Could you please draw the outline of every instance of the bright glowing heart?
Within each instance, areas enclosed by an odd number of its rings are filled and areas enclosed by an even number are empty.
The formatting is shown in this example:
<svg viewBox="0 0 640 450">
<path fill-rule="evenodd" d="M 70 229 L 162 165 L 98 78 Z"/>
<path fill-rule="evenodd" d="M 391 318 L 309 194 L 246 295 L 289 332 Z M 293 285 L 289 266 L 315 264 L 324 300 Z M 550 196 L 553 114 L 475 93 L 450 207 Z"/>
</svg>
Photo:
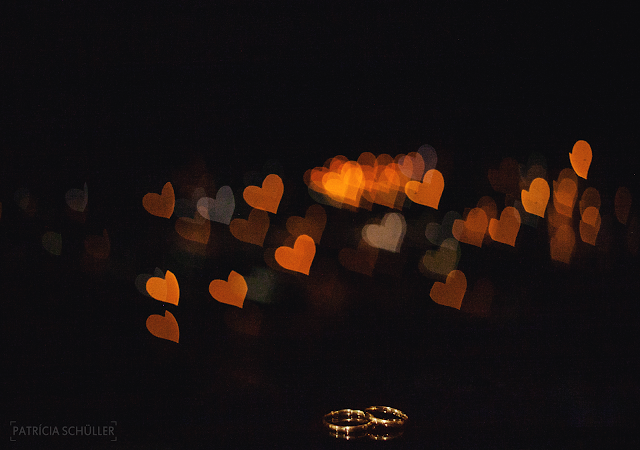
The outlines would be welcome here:
<svg viewBox="0 0 640 450">
<path fill-rule="evenodd" d="M 65 196 L 65 200 L 70 209 L 79 212 L 83 212 L 86 208 L 88 200 L 88 191 L 87 182 L 84 185 L 84 190 L 76 189 L 72 189 L 66 192 Z"/>
<path fill-rule="evenodd" d="M 304 234 L 312 237 L 315 243 L 319 244 L 321 238 L 326 224 L 327 217 L 324 209 L 321 205 L 315 204 L 310 206 L 307 210 L 304 218 L 296 216 L 288 217 L 286 224 L 286 228 L 292 236 L 298 236 Z"/>
<path fill-rule="evenodd" d="M 243 197 L 248 205 L 256 209 L 270 212 L 276 214 L 284 191 L 284 186 L 281 178 L 275 174 L 270 174 L 263 180 L 262 187 L 252 186 L 247 186 L 243 192 Z"/>
<path fill-rule="evenodd" d="M 499 220 L 491 218 L 489 225 L 489 234 L 494 241 L 503 243 L 511 246 L 515 246 L 515 242 L 519 231 L 521 221 L 520 219 L 520 215 L 517 209 L 513 207 L 506 207 L 502 212 Z"/>
<path fill-rule="evenodd" d="M 144 209 L 149 212 L 149 213 L 158 217 L 169 218 L 171 217 L 175 204 L 175 197 L 173 188 L 171 183 L 167 182 L 163 187 L 161 194 L 151 193 L 145 194 L 142 201 Z"/>
<path fill-rule="evenodd" d="M 521 190 L 521 198 L 523 206 L 526 212 L 544 218 L 547 205 L 550 195 L 550 189 L 546 180 L 542 178 L 535 178 L 531 183 L 528 190 Z"/>
<path fill-rule="evenodd" d="M 438 209 L 439 202 L 444 188 L 444 179 L 441 173 L 435 169 L 431 169 L 425 173 L 422 184 L 418 181 L 410 181 L 405 184 L 405 193 L 413 202 L 436 209 Z"/>
<path fill-rule="evenodd" d="M 239 240 L 248 243 L 262 246 L 270 225 L 270 220 L 267 212 L 257 209 L 252 209 L 247 219 L 233 219 L 229 225 L 231 234 Z"/>
<path fill-rule="evenodd" d="M 582 178 L 587 179 L 588 170 L 592 161 L 592 150 L 589 144 L 583 140 L 579 140 L 574 145 L 572 151 L 569 155 L 571 165 L 576 174 Z"/>
<path fill-rule="evenodd" d="M 466 291 L 467 285 L 466 277 L 462 271 L 458 270 L 454 270 L 447 275 L 446 283 L 439 282 L 435 282 L 430 292 L 430 297 L 437 303 L 441 305 L 451 307 L 459 310 Z"/>
<path fill-rule="evenodd" d="M 359 207 L 360 199 L 364 185 L 364 178 L 362 170 L 357 162 L 347 162 L 341 168 L 339 173 L 331 172 L 326 173 L 322 178 L 322 185 L 326 194 L 331 198 L 341 203 L 345 203 L 354 207 Z"/>
<path fill-rule="evenodd" d="M 316 248 L 314 240 L 310 236 L 304 235 L 300 235 L 296 240 L 293 248 L 287 247 L 286 246 L 278 247 L 275 252 L 275 260 L 283 268 L 308 275 L 316 252 Z"/>
<path fill-rule="evenodd" d="M 362 236 L 370 246 L 393 252 L 399 252 L 406 232 L 406 223 L 403 215 L 399 213 L 388 213 L 384 216 L 380 225 L 374 224 L 370 224 L 363 227 Z"/>
<path fill-rule="evenodd" d="M 164 278 L 156 277 L 151 277 L 146 284 L 146 290 L 151 297 L 162 302 L 170 303 L 177 306 L 179 302 L 179 286 L 176 276 L 170 271 L 168 269 Z"/>
<path fill-rule="evenodd" d="M 232 190 L 229 186 L 222 186 L 218 191 L 215 199 L 208 197 L 203 197 L 198 200 L 197 205 L 198 212 L 205 218 L 209 220 L 229 225 L 232 216 L 235 209 L 235 201 Z"/>
<path fill-rule="evenodd" d="M 157 315 L 152 315 L 147 318 L 146 325 L 147 328 L 151 334 L 159 338 L 169 340 L 178 343 L 179 341 L 179 329 L 178 324 L 174 316 L 169 311 L 165 311 L 165 316 Z"/>
<path fill-rule="evenodd" d="M 231 271 L 226 281 L 218 279 L 211 281 L 209 288 L 209 292 L 212 297 L 219 302 L 242 308 L 244 303 L 245 297 L 247 293 L 248 287 L 244 277 L 235 271 Z"/>
</svg>

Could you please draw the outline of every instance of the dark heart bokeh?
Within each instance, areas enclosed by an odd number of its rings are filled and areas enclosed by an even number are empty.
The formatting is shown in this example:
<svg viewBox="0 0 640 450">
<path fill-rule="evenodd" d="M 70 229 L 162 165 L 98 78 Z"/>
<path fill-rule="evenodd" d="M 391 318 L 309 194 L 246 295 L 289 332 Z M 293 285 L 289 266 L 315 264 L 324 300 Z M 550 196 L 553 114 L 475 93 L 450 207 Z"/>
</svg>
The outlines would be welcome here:
<svg viewBox="0 0 640 450">
<path fill-rule="evenodd" d="M 264 250 L 280 245 L 288 216 L 302 216 L 312 201 L 303 180 L 304 172 L 339 154 L 355 160 L 362 152 L 406 154 L 427 143 L 435 148 L 446 185 L 439 210 L 428 217 L 441 221 L 445 213 L 474 207 L 482 195 L 492 196 L 501 210 L 505 197 L 492 189 L 486 174 L 508 156 L 524 164 L 534 151 L 546 157 L 550 180 L 570 164 L 568 154 L 578 138 L 588 141 L 595 153 L 586 186 L 597 187 L 611 219 L 616 188 L 626 185 L 635 197 L 631 215 L 638 220 L 637 69 L 630 12 L 558 11 L 510 6 L 472 10 L 452 5 L 402 9 L 398 6 L 273 4 L 193 2 L 187 5 L 156 4 L 118 9 L 108 4 L 81 7 L 64 3 L 42 7 L 20 7 L 5 17 L 2 73 L 5 80 L 2 102 L 1 215 L 4 359 L 9 418 L 27 426 L 118 422 L 118 443 L 30 436 L 14 444 L 79 446 L 138 445 L 142 448 L 238 448 L 246 443 L 261 448 L 333 448 L 319 427 L 322 415 L 332 409 L 382 404 L 405 410 L 412 422 L 397 446 L 412 448 L 475 446 L 475 433 L 487 427 L 510 428 L 511 442 L 503 433 L 488 442 L 500 447 L 514 443 L 552 442 L 551 435 L 527 435 L 527 431 L 554 426 L 575 428 L 630 427 L 640 419 L 638 373 L 632 369 L 638 343 L 638 261 L 625 244 L 629 227 L 611 220 L 606 226 L 607 244 L 581 250 L 571 265 L 551 263 L 546 226 L 522 227 L 516 249 L 464 247 L 460 263 L 472 288 L 478 278 L 489 278 L 496 292 L 489 317 L 438 306 L 428 296 L 433 281 L 418 271 L 418 260 L 430 246 L 426 241 L 397 255 L 381 255 L 373 278 L 343 269 L 338 260 L 339 249 L 358 246 L 352 231 L 386 212 L 384 208 L 355 213 L 326 206 L 327 226 L 309 277 L 278 273 L 271 304 L 246 301 L 242 310 L 213 301 L 207 290 L 210 281 L 235 270 L 248 276 L 255 267 L 265 267 Z M 250 213 L 240 196 L 243 188 L 275 170 L 280 171 L 286 188 L 280 211 L 270 219 L 280 234 L 268 236 L 263 248 L 240 242 L 221 223 L 212 224 L 209 252 L 196 257 L 176 248 L 175 219 L 153 217 L 142 208 L 141 198 L 172 180 L 178 198 L 188 198 L 188 185 L 207 173 L 216 189 L 228 184 L 235 194 L 237 218 Z M 173 270 L 181 284 L 180 305 L 166 307 L 136 290 L 137 275 Z M 175 315 L 182 331 L 179 345 L 156 338 L 145 329 L 145 319 L 166 309 Z M 87 182 L 89 195 L 86 212 L 78 215 L 65 206 L 65 193 Z M 108 260 L 87 256 L 85 236 L 101 237 L 106 228 L 111 246 Z M 56 257 L 43 249 L 41 238 L 47 230 L 62 234 L 62 252 Z M 13 196 L 25 187 L 37 201 L 33 215 L 18 206 Z M 403 212 L 408 223 L 427 225 L 426 209 L 415 206 Z"/>
</svg>

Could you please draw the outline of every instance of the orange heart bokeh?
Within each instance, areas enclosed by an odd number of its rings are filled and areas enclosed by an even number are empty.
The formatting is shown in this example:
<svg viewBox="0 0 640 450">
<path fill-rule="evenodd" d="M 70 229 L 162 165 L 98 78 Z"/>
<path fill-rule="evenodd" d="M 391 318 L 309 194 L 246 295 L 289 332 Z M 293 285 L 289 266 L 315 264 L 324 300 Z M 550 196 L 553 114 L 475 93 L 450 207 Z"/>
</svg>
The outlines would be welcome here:
<svg viewBox="0 0 640 450">
<path fill-rule="evenodd" d="M 571 165 L 576 174 L 582 178 L 587 179 L 588 170 L 592 161 L 592 150 L 589 144 L 583 140 L 579 140 L 574 145 L 571 153 L 569 154 Z"/>
<path fill-rule="evenodd" d="M 162 302 L 170 303 L 177 306 L 179 302 L 179 285 L 176 277 L 171 271 L 167 270 L 164 278 L 156 277 L 151 277 L 146 284 L 146 290 L 151 297 Z"/>
<path fill-rule="evenodd" d="M 286 227 L 290 234 L 296 237 L 303 234 L 312 237 L 315 243 L 319 245 L 326 223 L 327 217 L 324 209 L 321 205 L 315 204 L 310 206 L 307 210 L 304 218 L 296 216 L 289 217 L 286 223 Z"/>
<path fill-rule="evenodd" d="M 435 169 L 431 169 L 425 173 L 422 183 L 418 181 L 408 181 L 405 186 L 405 192 L 408 198 L 415 203 L 433 208 L 437 210 L 438 208 L 439 202 L 444 189 L 444 179 L 441 173 Z"/>
<path fill-rule="evenodd" d="M 227 281 L 217 279 L 210 282 L 209 289 L 210 295 L 219 302 L 242 308 L 244 303 L 248 287 L 244 277 L 235 271 L 231 271 Z"/>
<path fill-rule="evenodd" d="M 161 194 L 151 193 L 145 194 L 142 200 L 144 209 L 153 215 L 165 218 L 170 218 L 173 212 L 175 204 L 175 199 L 174 190 L 171 183 L 167 182 L 163 187 Z"/>
<path fill-rule="evenodd" d="M 453 236 L 460 242 L 467 243 L 481 248 L 488 225 L 488 220 L 486 212 L 481 208 L 476 207 L 470 210 L 465 220 L 456 219 L 453 224 L 452 231 Z"/>
<path fill-rule="evenodd" d="M 458 270 L 452 270 L 447 276 L 446 283 L 439 282 L 435 282 L 430 292 L 430 297 L 437 303 L 441 305 L 451 307 L 459 310 L 467 288 L 467 282 L 466 277 L 462 271 Z"/>
<path fill-rule="evenodd" d="M 252 209 L 247 219 L 236 219 L 232 220 L 229 226 L 231 234 L 239 240 L 248 243 L 262 246 L 270 225 L 270 220 L 267 212 L 259 209 Z"/>
<path fill-rule="evenodd" d="M 202 217 L 197 211 L 194 218 L 182 217 L 178 218 L 175 224 L 175 229 L 177 233 L 185 239 L 203 244 L 207 244 L 210 236 L 211 222 Z"/>
<path fill-rule="evenodd" d="M 281 178 L 275 174 L 270 174 L 263 180 L 262 187 L 252 186 L 246 187 L 243 192 L 243 197 L 248 205 L 256 209 L 270 212 L 276 214 L 284 191 L 284 186 Z"/>
<path fill-rule="evenodd" d="M 503 243 L 511 246 L 515 246 L 516 238 L 518 234 L 521 222 L 520 215 L 517 209 L 513 207 L 506 207 L 502 212 L 499 220 L 491 218 L 489 225 L 489 234 L 494 241 Z"/>
<path fill-rule="evenodd" d="M 295 241 L 293 248 L 284 246 L 278 247 L 275 252 L 275 260 L 283 268 L 308 275 L 316 252 L 316 248 L 314 240 L 309 235 L 300 235 Z"/>
<path fill-rule="evenodd" d="M 165 311 L 165 316 L 157 315 L 152 315 L 147 318 L 146 323 L 147 328 L 151 334 L 159 338 L 169 340 L 178 343 L 179 341 L 179 326 L 174 316 L 169 311 Z"/>
<path fill-rule="evenodd" d="M 528 190 L 521 190 L 521 198 L 524 209 L 528 213 L 544 218 L 546 209 L 550 195 L 550 189 L 546 180 L 542 178 L 535 178 L 531 183 Z"/>
</svg>

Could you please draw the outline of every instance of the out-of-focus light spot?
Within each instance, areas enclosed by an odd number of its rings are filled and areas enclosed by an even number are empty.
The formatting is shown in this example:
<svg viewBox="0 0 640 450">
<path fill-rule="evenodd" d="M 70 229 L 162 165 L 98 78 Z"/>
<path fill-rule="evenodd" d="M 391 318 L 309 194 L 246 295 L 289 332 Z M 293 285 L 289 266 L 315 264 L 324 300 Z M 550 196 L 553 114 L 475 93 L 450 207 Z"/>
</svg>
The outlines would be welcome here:
<svg viewBox="0 0 640 450">
<path fill-rule="evenodd" d="M 248 304 L 242 311 L 232 308 L 227 309 L 224 314 L 224 320 L 226 325 L 229 329 L 241 334 L 252 336 L 259 336 L 261 328 L 263 315 L 259 308 L 254 305 L 251 308 Z"/>
<path fill-rule="evenodd" d="M 222 303 L 242 308 L 248 290 L 248 286 L 243 276 L 234 271 L 231 271 L 228 277 L 227 281 L 219 279 L 211 281 L 209 285 L 209 293 L 214 299 Z"/>
<path fill-rule="evenodd" d="M 159 338 L 169 340 L 178 343 L 179 341 L 179 326 L 174 316 L 166 309 L 164 316 L 160 315 L 152 315 L 147 318 L 146 327 L 151 334 Z"/>
<path fill-rule="evenodd" d="M 601 199 L 598 190 L 592 187 L 588 187 L 583 193 L 580 200 L 579 204 L 580 214 L 583 215 L 585 210 L 589 207 L 594 207 L 599 211 L 601 204 Z"/>
<path fill-rule="evenodd" d="M 588 170 L 592 161 L 592 150 L 589 144 L 583 140 L 579 140 L 574 145 L 572 151 L 569 155 L 571 165 L 576 174 L 582 178 L 587 179 Z"/>
<path fill-rule="evenodd" d="M 453 225 L 456 220 L 462 219 L 462 217 L 457 211 L 448 211 L 445 215 L 442 221 L 442 225 L 433 222 L 428 224 L 425 230 L 425 236 L 433 245 L 440 245 L 445 239 L 453 237 L 452 231 Z"/>
<path fill-rule="evenodd" d="M 553 208 L 549 208 L 547 218 L 548 227 L 549 231 L 553 233 L 557 229 L 563 226 L 571 226 L 572 222 L 572 218 L 559 213 Z"/>
<path fill-rule="evenodd" d="M 407 177 L 412 180 L 421 180 L 425 171 L 425 163 L 423 158 L 421 154 L 417 152 L 412 152 L 407 155 L 401 157 L 398 161 L 398 165 L 402 173 Z"/>
<path fill-rule="evenodd" d="M 326 224 L 327 217 L 324 208 L 320 205 L 315 204 L 310 206 L 307 210 L 304 218 L 296 216 L 288 217 L 286 224 L 286 228 L 292 236 L 307 235 L 311 237 L 317 245 L 319 244 Z"/>
<path fill-rule="evenodd" d="M 481 317 L 489 317 L 491 306 L 494 294 L 494 289 L 490 280 L 486 278 L 479 278 L 476 282 L 472 291 L 468 291 L 465 296 L 461 306 L 460 311 Z"/>
<path fill-rule="evenodd" d="M 528 190 L 521 190 L 521 198 L 523 206 L 526 212 L 544 218 L 545 213 L 550 194 L 550 189 L 546 180 L 542 178 L 535 178 L 531 183 Z"/>
<path fill-rule="evenodd" d="M 453 238 L 448 238 L 443 241 L 438 250 L 431 250 L 427 251 L 421 260 L 421 263 L 419 267 L 423 273 L 428 276 L 445 276 L 457 268 L 461 253 L 461 249 L 457 240 Z"/>
<path fill-rule="evenodd" d="M 572 228 L 568 225 L 563 225 L 555 230 L 550 240 L 550 253 L 553 260 L 562 262 L 568 264 L 570 263 L 575 244 L 575 234 Z"/>
<path fill-rule="evenodd" d="M 327 195 L 334 200 L 341 204 L 345 204 L 350 205 L 356 208 L 360 206 L 360 198 L 362 194 L 364 177 L 361 167 L 357 163 L 351 162 L 346 162 L 340 169 L 338 173 L 332 171 L 325 173 L 322 177 L 321 185 Z"/>
<path fill-rule="evenodd" d="M 146 285 L 148 280 L 155 276 L 155 277 L 164 278 L 165 274 L 161 269 L 156 267 L 154 271 L 154 275 L 146 274 L 139 274 L 136 278 L 134 283 L 139 292 L 144 295 L 150 297 L 149 293 L 147 292 Z"/>
<path fill-rule="evenodd" d="M 482 196 L 478 201 L 476 206 L 482 209 L 486 214 L 488 220 L 494 219 L 498 219 L 498 210 L 495 201 L 492 197 L 488 196 Z"/>
<path fill-rule="evenodd" d="M 27 215 L 32 216 L 36 213 L 36 201 L 27 188 L 19 188 L 14 194 L 14 200 L 18 205 Z"/>
<path fill-rule="evenodd" d="M 616 193 L 614 201 L 615 213 L 617 220 L 622 224 L 626 225 L 628 217 L 632 202 L 632 197 L 631 193 L 628 188 L 624 187 L 619 187 Z"/>
<path fill-rule="evenodd" d="M 239 240 L 248 243 L 262 246 L 270 225 L 270 220 L 267 212 L 259 209 L 252 209 L 247 220 L 238 218 L 231 221 L 229 226 L 231 234 Z"/>
<path fill-rule="evenodd" d="M 300 235 L 295 241 L 293 248 L 284 246 L 278 247 L 275 252 L 275 260 L 280 266 L 288 270 L 308 275 L 316 252 L 316 248 L 314 240 L 310 236 L 304 235 Z"/>
<path fill-rule="evenodd" d="M 110 252 L 110 242 L 108 234 L 105 228 L 102 236 L 87 236 L 85 239 L 84 244 L 86 252 L 92 256 L 97 259 L 108 259 Z"/>
<path fill-rule="evenodd" d="M 177 279 L 171 271 L 167 270 L 165 277 L 151 277 L 146 283 L 146 290 L 153 299 L 172 304 L 177 306 L 179 301 L 179 294 L 180 296 L 179 285 Z"/>
<path fill-rule="evenodd" d="M 483 209 L 476 207 L 469 211 L 469 212 L 465 220 L 456 220 L 453 225 L 452 230 L 453 237 L 459 241 L 479 247 L 481 248 L 488 225 L 488 219 L 486 213 Z"/>
<path fill-rule="evenodd" d="M 228 186 L 222 186 L 217 193 L 215 199 L 208 197 L 201 197 L 197 203 L 197 210 L 203 217 L 209 220 L 229 225 L 232 216 L 235 209 L 235 201 L 232 189 Z"/>
<path fill-rule="evenodd" d="M 84 185 L 84 190 L 76 189 L 71 189 L 65 193 L 65 198 L 66 204 L 73 210 L 79 212 L 84 212 L 86 208 L 88 201 L 88 187 L 86 181 Z"/>
<path fill-rule="evenodd" d="M 260 267 L 254 267 L 251 275 L 245 277 L 245 282 L 246 280 L 248 290 L 247 291 L 246 298 L 261 303 L 271 303 L 272 300 L 273 290 L 276 280 L 275 272 L 269 269 Z"/>
<path fill-rule="evenodd" d="M 341 264 L 348 270 L 370 276 L 372 276 L 375 266 L 378 254 L 378 249 L 368 244 L 365 239 L 360 239 L 357 249 L 343 248 L 339 253 L 338 257 Z"/>
<path fill-rule="evenodd" d="M 520 183 L 520 190 L 528 188 L 534 179 L 538 178 L 547 179 L 547 171 L 545 167 L 539 164 L 535 164 L 530 166 L 522 176 L 521 174 Z M 523 169 L 521 165 L 521 171 Z"/>
<path fill-rule="evenodd" d="M 243 197 L 248 205 L 253 208 L 270 212 L 276 214 L 284 191 L 284 187 L 281 177 L 275 174 L 270 174 L 262 181 L 262 187 L 252 186 L 246 187 L 243 192 Z"/>
<path fill-rule="evenodd" d="M 399 213 L 387 213 L 383 218 L 380 225 L 376 224 L 370 224 L 363 227 L 362 236 L 370 246 L 393 252 L 399 252 L 406 232 L 406 222 L 403 215 Z"/>
<path fill-rule="evenodd" d="M 170 218 L 173 213 L 175 202 L 175 196 L 173 187 L 171 183 L 167 182 L 163 187 L 161 194 L 151 193 L 145 194 L 142 201 L 144 209 L 151 214 L 157 216 L 157 217 Z"/>
<path fill-rule="evenodd" d="M 590 206 L 585 209 L 580 222 L 579 227 L 580 236 L 583 241 L 584 242 L 595 246 L 598 233 L 600 229 L 601 221 L 601 217 L 598 209 L 594 206 Z"/>
<path fill-rule="evenodd" d="M 436 209 L 438 209 L 439 202 L 444 189 L 444 179 L 441 173 L 435 169 L 431 169 L 425 173 L 422 183 L 418 181 L 410 181 L 405 184 L 405 192 L 407 197 L 415 203 L 430 207 Z"/>
<path fill-rule="evenodd" d="M 62 238 L 61 234 L 52 231 L 48 231 L 43 234 L 42 239 L 42 244 L 45 250 L 54 255 L 58 256 L 61 254 L 62 246 Z"/>
<path fill-rule="evenodd" d="M 400 191 L 402 183 L 399 174 L 399 169 L 396 163 L 390 163 L 385 166 L 378 166 L 378 167 L 385 167 L 379 174 L 372 188 L 374 190 L 373 201 L 377 204 L 391 208 L 401 209 L 404 201 L 404 190 Z"/>
<path fill-rule="evenodd" d="M 521 221 L 519 211 L 513 207 L 506 207 L 502 212 L 499 220 L 495 219 L 490 219 L 489 227 L 488 227 L 491 238 L 495 241 L 503 243 L 511 246 L 515 246 L 515 242 L 519 231 Z"/>
<path fill-rule="evenodd" d="M 451 307 L 456 309 L 460 309 L 467 287 L 467 282 L 466 277 L 462 271 L 458 270 L 453 270 L 447 276 L 446 283 L 439 282 L 435 282 L 430 291 L 430 296 L 433 300 L 435 302 L 441 305 Z"/>
<path fill-rule="evenodd" d="M 432 146 L 425 144 L 420 147 L 417 151 L 422 157 L 424 164 L 424 170 L 427 171 L 436 168 L 438 159 L 436 150 Z"/>
<path fill-rule="evenodd" d="M 202 217 L 199 213 L 195 213 L 194 218 L 184 217 L 180 217 L 176 220 L 175 229 L 178 234 L 185 239 L 202 244 L 207 244 L 209 240 L 211 226 L 209 221 Z"/>
<path fill-rule="evenodd" d="M 519 191 L 520 176 L 518 163 L 514 158 L 507 157 L 502 160 L 498 169 L 488 169 L 488 179 L 493 189 L 497 192 L 508 194 L 517 194 Z"/>
<path fill-rule="evenodd" d="M 558 213 L 562 214 L 568 217 L 572 217 L 573 210 L 577 196 L 577 181 L 569 177 L 563 177 L 558 180 L 553 182 L 554 198 L 554 207 Z"/>
<path fill-rule="evenodd" d="M 638 250 L 640 246 L 640 223 L 637 217 L 633 216 L 631 220 L 628 227 L 626 239 L 627 247 L 630 253 L 634 256 L 638 254 Z"/>
</svg>

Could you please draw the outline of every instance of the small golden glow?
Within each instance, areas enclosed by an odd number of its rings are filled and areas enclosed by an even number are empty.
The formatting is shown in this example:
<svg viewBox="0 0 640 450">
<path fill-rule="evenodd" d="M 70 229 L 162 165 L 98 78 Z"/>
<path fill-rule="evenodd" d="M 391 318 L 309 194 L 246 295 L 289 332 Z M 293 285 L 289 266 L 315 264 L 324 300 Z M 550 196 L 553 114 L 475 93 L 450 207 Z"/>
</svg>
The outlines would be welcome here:
<svg viewBox="0 0 640 450">
<path fill-rule="evenodd" d="M 149 213 L 158 217 L 170 218 L 173 213 L 175 205 L 175 196 L 173 187 L 171 183 L 167 182 L 163 187 L 161 194 L 151 193 L 145 194 L 142 201 L 144 209 L 149 212 Z"/>
<path fill-rule="evenodd" d="M 277 213 L 280 202 L 284 192 L 284 187 L 282 179 L 277 174 L 270 174 L 263 180 L 262 187 L 252 186 L 246 187 L 243 192 L 243 197 L 248 205 L 256 209 L 273 213 Z"/>
<path fill-rule="evenodd" d="M 581 238 L 584 242 L 592 245 L 596 244 L 597 235 L 598 235 L 601 223 L 601 219 L 599 211 L 596 207 L 590 206 L 585 209 L 579 225 L 579 230 Z"/>
<path fill-rule="evenodd" d="M 242 308 L 244 303 L 245 297 L 247 293 L 248 287 L 244 277 L 235 271 L 231 271 L 228 277 L 227 281 L 218 279 L 211 281 L 209 285 L 209 292 L 212 297 L 219 302 Z"/>
</svg>

